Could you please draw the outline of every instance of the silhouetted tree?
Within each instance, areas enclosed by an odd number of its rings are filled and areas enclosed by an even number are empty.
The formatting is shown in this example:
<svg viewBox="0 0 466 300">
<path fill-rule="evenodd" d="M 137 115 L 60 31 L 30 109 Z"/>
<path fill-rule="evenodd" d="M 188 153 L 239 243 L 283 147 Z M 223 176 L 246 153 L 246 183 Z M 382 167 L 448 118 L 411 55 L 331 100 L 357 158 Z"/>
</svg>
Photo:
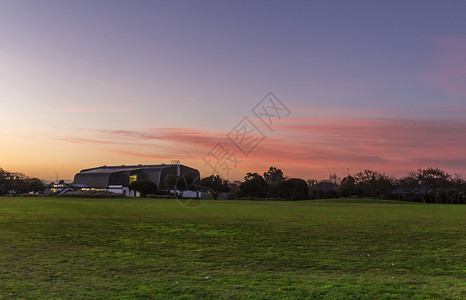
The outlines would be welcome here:
<svg viewBox="0 0 466 300">
<path fill-rule="evenodd" d="M 156 194 L 157 192 L 157 187 L 153 182 L 142 179 L 131 182 L 128 186 L 129 188 L 130 189 L 140 193 L 142 197 L 144 197 L 149 194 Z"/>
<path fill-rule="evenodd" d="M 440 194 L 445 192 L 450 186 L 450 181 L 452 178 L 452 176 L 446 172 L 437 168 L 430 168 L 426 169 L 420 169 L 413 174 L 420 185 L 423 189 L 424 202 L 432 202 L 439 203 L 440 198 Z"/>
<path fill-rule="evenodd" d="M 212 194 L 213 198 L 216 200 L 218 197 L 219 193 L 225 192 L 229 192 L 228 182 L 220 177 L 219 175 L 212 175 L 202 179 L 199 184 L 203 187 L 206 187 Z"/>
<path fill-rule="evenodd" d="M 466 195 L 466 183 L 465 179 L 463 179 L 461 175 L 455 174 L 455 176 L 450 180 L 451 184 L 449 198 L 449 202 L 447 203 L 456 204 L 462 204 L 466 203 L 464 202 Z"/>
<path fill-rule="evenodd" d="M 250 197 L 250 199 L 264 197 L 267 195 L 268 188 L 268 184 L 262 176 L 257 173 L 248 173 L 244 178 L 244 182 L 241 183 L 240 188 L 239 195 L 242 196 Z"/>
<path fill-rule="evenodd" d="M 179 178 L 177 175 L 173 174 L 169 174 L 165 176 L 164 181 L 164 186 L 165 188 L 170 190 L 174 189 L 177 182 Z"/>
<path fill-rule="evenodd" d="M 395 193 L 398 200 L 418 201 L 420 198 L 417 196 L 420 194 L 421 188 L 417 178 L 413 172 L 410 172 L 407 176 L 400 178 L 395 181 L 395 186 L 396 188 Z"/>
<path fill-rule="evenodd" d="M 275 167 L 271 166 L 267 172 L 264 172 L 263 176 L 265 180 L 268 184 L 275 183 L 283 182 L 285 180 L 284 175 L 282 170 Z"/>
<path fill-rule="evenodd" d="M 329 176 L 329 180 L 330 182 L 335 184 L 336 185 L 340 184 L 341 180 L 340 177 L 336 176 L 338 175 L 334 173 L 335 174 L 330 174 Z"/>
<path fill-rule="evenodd" d="M 280 183 L 281 189 L 281 195 L 284 199 L 289 200 L 301 200 L 306 199 L 308 198 L 308 194 L 309 188 L 307 183 L 303 179 L 295 178 L 290 178 Z"/>
<path fill-rule="evenodd" d="M 28 177 L 22 173 L 16 172 L 10 172 L 0 168 L 0 188 L 1 186 L 0 192 L 2 195 L 8 193 L 9 191 L 13 191 L 17 194 L 25 193 L 29 192 L 29 188 Z"/>
<path fill-rule="evenodd" d="M 340 184 L 337 188 L 337 192 L 339 196 L 346 197 L 356 195 L 356 187 L 355 180 L 352 176 L 348 175 L 348 176 L 342 179 Z"/>
<path fill-rule="evenodd" d="M 355 175 L 356 186 L 360 191 L 362 196 L 375 197 L 380 197 L 384 198 L 389 196 L 393 189 L 393 179 L 392 179 L 384 174 L 376 171 L 370 170 L 365 170 L 360 172 Z"/>
<path fill-rule="evenodd" d="M 36 178 L 33 178 L 28 181 L 30 188 L 33 192 L 43 192 L 45 189 L 45 185 L 40 179 Z"/>
</svg>

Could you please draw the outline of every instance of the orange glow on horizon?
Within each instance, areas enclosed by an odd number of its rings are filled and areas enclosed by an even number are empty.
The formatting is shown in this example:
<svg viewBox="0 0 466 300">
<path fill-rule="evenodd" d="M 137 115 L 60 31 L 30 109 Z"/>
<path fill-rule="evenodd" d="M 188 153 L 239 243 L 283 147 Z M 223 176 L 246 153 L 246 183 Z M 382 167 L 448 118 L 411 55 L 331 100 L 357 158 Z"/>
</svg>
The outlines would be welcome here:
<svg viewBox="0 0 466 300">
<path fill-rule="evenodd" d="M 365 169 L 372 169 L 398 176 L 421 167 L 441 167 L 452 173 L 460 173 L 466 166 L 463 156 L 466 150 L 466 134 L 463 129 L 466 122 L 460 121 L 392 120 L 384 119 L 370 120 L 328 119 L 291 119 L 280 124 L 276 133 L 272 133 L 247 157 L 237 151 L 239 163 L 236 170 L 232 170 L 227 179 L 241 179 L 246 172 L 257 172 L 261 174 L 271 166 L 279 167 L 289 176 L 307 179 L 326 179 L 330 173 L 336 173 L 340 176 L 346 175 L 348 168 L 353 172 Z M 219 140 L 235 149 L 220 131 L 178 128 L 154 128 L 146 131 L 105 131 L 97 130 L 88 138 L 81 137 L 51 136 L 8 138 L 9 148 L 0 148 L 1 165 L 5 170 L 22 172 L 29 176 L 43 179 L 54 180 L 56 171 L 61 179 L 72 179 L 81 169 L 103 165 L 160 164 L 176 159 L 183 164 L 199 169 L 203 176 L 211 175 L 212 171 L 201 159 Z"/>
</svg>

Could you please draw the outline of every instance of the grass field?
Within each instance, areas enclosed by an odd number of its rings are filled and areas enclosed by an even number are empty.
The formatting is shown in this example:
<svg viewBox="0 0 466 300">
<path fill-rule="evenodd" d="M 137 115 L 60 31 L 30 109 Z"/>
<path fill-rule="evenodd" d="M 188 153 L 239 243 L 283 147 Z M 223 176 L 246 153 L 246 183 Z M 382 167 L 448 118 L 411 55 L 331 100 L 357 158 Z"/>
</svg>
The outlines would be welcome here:
<svg viewBox="0 0 466 300">
<path fill-rule="evenodd" d="M 0 198 L 0 299 L 20 298 L 33 299 L 105 298 L 190 299 L 288 299 L 321 298 L 327 299 L 424 298 L 436 299 L 441 298 L 466 299 L 466 206 L 409 203 L 369 200 L 335 200 L 288 202 L 246 201 L 211 201 L 196 209 L 185 208 L 174 200 L 154 199 L 120 199 Z"/>
</svg>

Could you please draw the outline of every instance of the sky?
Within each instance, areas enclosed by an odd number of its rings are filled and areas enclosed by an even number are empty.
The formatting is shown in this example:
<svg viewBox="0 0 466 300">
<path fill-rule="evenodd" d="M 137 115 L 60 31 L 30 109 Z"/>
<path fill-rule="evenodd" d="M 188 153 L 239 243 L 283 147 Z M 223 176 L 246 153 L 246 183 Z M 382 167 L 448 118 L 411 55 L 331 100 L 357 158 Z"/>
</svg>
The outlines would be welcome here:
<svg viewBox="0 0 466 300">
<path fill-rule="evenodd" d="M 216 172 L 230 180 L 242 178 L 246 172 L 264 172 L 271 166 L 280 167 L 287 176 L 308 179 L 324 179 L 334 173 L 341 177 L 366 169 L 373 169 L 395 176 L 402 176 L 419 168 L 438 167 L 452 173 L 466 174 L 466 1 L 403 1 L 122 1 L 0 0 L 0 168 L 47 180 L 70 179 L 82 169 L 104 165 L 160 164 L 178 160 L 183 164 L 199 169 L 203 177 Z"/>
</svg>

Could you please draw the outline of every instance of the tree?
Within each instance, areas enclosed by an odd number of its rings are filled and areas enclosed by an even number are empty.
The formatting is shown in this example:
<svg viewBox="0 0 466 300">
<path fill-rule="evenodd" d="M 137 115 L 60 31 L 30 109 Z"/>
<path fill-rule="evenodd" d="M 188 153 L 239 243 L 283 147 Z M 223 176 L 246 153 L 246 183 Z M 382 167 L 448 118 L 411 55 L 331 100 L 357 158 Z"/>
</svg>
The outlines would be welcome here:
<svg viewBox="0 0 466 300">
<path fill-rule="evenodd" d="M 0 183 L 4 183 L 4 180 L 5 182 L 7 176 L 9 175 L 7 174 L 8 172 L 1 168 L 0 169 Z"/>
<path fill-rule="evenodd" d="M 329 181 L 334 184 L 336 185 L 340 184 L 341 181 L 340 176 L 339 178 L 335 172 L 334 174 L 330 174 L 329 177 Z"/>
<path fill-rule="evenodd" d="M 385 198 L 392 192 L 393 188 L 393 180 L 383 173 L 371 170 L 365 170 L 360 172 L 355 175 L 355 179 L 357 188 L 360 189 L 362 196 L 376 197 L 380 197 Z"/>
<path fill-rule="evenodd" d="M 29 184 L 30 188 L 33 192 L 43 192 L 45 189 L 45 185 L 40 179 L 36 178 L 33 178 L 29 180 Z"/>
<path fill-rule="evenodd" d="M 184 191 L 188 190 L 192 190 L 196 192 L 198 195 L 199 188 L 198 182 L 199 183 L 200 182 L 188 174 L 179 176 L 172 174 L 167 174 L 164 180 L 164 184 L 165 188 L 170 190 L 174 190 L 178 197 L 182 197 Z"/>
<path fill-rule="evenodd" d="M 318 182 L 318 181 L 313 179 L 309 179 L 306 181 L 309 187 L 315 186 Z"/>
<path fill-rule="evenodd" d="M 199 194 L 200 188 L 199 183 L 199 177 L 195 178 L 187 174 L 179 176 L 177 183 L 175 187 L 175 190 L 179 190 L 181 191 L 181 195 L 183 195 L 184 191 L 187 190 L 195 191 L 196 193 L 196 198 L 199 198 Z"/>
<path fill-rule="evenodd" d="M 283 183 L 285 182 L 276 182 L 274 183 L 268 183 L 268 190 L 267 197 L 270 198 L 283 198 L 282 193 Z"/>
<path fill-rule="evenodd" d="M 179 178 L 177 175 L 171 174 L 169 174 L 165 176 L 164 180 L 164 184 L 165 188 L 170 190 L 174 189 Z"/>
<path fill-rule="evenodd" d="M 264 172 L 263 176 L 266 182 L 270 184 L 271 183 L 276 183 L 283 182 L 285 179 L 282 170 L 275 167 L 271 166 L 267 172 Z"/>
<path fill-rule="evenodd" d="M 424 201 L 431 202 L 439 203 L 440 197 L 441 192 L 445 192 L 451 186 L 450 181 L 452 180 L 452 176 L 446 172 L 437 168 L 429 168 L 427 169 L 420 169 L 412 175 L 417 179 L 417 180 L 422 188 L 425 196 Z"/>
<path fill-rule="evenodd" d="M 451 181 L 450 179 L 451 185 L 449 199 L 450 199 L 449 203 L 456 204 L 464 204 L 464 198 L 466 195 L 466 181 L 461 175 L 457 174 L 454 176 Z"/>
<path fill-rule="evenodd" d="M 282 184 L 285 180 L 285 178 L 282 170 L 275 167 L 271 166 L 268 171 L 263 173 L 263 176 L 268 185 L 268 190 L 267 197 L 273 197 L 273 198 L 277 197 L 282 197 L 281 188 L 282 190 Z"/>
<path fill-rule="evenodd" d="M 220 177 L 219 175 L 211 175 L 211 176 L 203 178 L 200 182 L 201 187 L 206 187 L 212 194 L 215 201 L 218 197 L 219 193 L 225 192 L 229 192 L 228 182 Z"/>
<path fill-rule="evenodd" d="M 194 184 L 195 179 L 192 177 L 188 175 L 183 175 L 179 176 L 175 186 L 175 190 L 177 190 L 181 191 L 181 196 L 185 190 L 193 190 L 197 192 L 198 190 L 197 185 Z"/>
<path fill-rule="evenodd" d="M 290 178 L 281 183 L 281 196 L 285 199 L 290 201 L 291 200 L 299 200 L 308 199 L 308 195 L 309 189 L 308 184 L 303 179 L 297 178 Z"/>
<path fill-rule="evenodd" d="M 396 193 L 398 194 L 398 198 L 401 200 L 406 199 L 410 201 L 416 201 L 417 197 L 421 190 L 417 177 L 415 173 L 411 173 L 406 176 L 396 180 L 396 185 L 397 189 Z M 400 195 L 402 198 L 400 199 Z"/>
<path fill-rule="evenodd" d="M 354 195 L 356 195 L 356 191 L 355 180 L 351 175 L 348 175 L 348 176 L 342 179 L 340 184 L 337 188 L 337 191 L 340 196 L 346 197 Z"/>
<path fill-rule="evenodd" d="M 240 189 L 241 181 L 237 180 L 233 180 L 235 181 L 227 181 L 227 185 L 229 189 L 229 192 L 234 193 L 238 193 Z"/>
<path fill-rule="evenodd" d="M 9 191 L 13 191 L 17 194 L 25 193 L 29 192 L 29 184 L 28 182 L 29 178 L 25 175 L 23 173 L 6 171 L 0 168 L 0 189 L 2 195 L 9 192 Z"/>
<path fill-rule="evenodd" d="M 132 190 L 140 193 L 142 197 L 144 197 L 148 194 L 153 194 L 157 193 L 157 187 L 153 182 L 142 179 L 141 180 L 137 180 L 130 183 L 128 187 Z"/>
<path fill-rule="evenodd" d="M 7 174 L 5 173 L 7 173 L 4 169 L 0 168 L 0 196 L 4 195 L 5 191 L 5 186 Z"/>
<path fill-rule="evenodd" d="M 268 184 L 262 176 L 257 173 L 247 173 L 244 178 L 244 182 L 241 183 L 240 187 L 239 196 L 245 196 L 250 197 L 251 200 L 255 197 L 266 197 L 268 189 Z"/>
</svg>

